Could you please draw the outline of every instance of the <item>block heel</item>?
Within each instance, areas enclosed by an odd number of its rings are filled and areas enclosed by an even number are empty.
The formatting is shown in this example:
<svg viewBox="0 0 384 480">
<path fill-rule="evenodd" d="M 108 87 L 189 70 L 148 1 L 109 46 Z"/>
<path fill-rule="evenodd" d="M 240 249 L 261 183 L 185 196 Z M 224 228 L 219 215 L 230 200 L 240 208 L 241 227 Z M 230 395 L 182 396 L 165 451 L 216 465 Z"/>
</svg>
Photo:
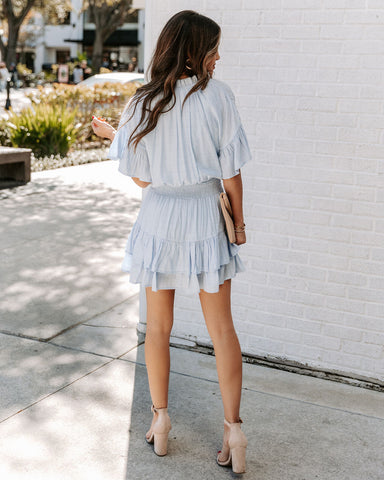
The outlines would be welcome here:
<svg viewBox="0 0 384 480">
<path fill-rule="evenodd" d="M 238 423 L 230 423 L 226 420 L 223 421 L 227 428 L 227 432 L 225 434 L 222 450 L 218 452 L 217 463 L 221 466 L 232 466 L 232 472 L 240 474 L 246 472 L 246 454 L 247 440 L 244 433 L 242 432 L 240 426 L 242 422 L 240 418 Z M 224 456 L 224 458 L 220 457 Z"/>
<path fill-rule="evenodd" d="M 163 456 L 167 455 L 168 441 L 168 432 L 166 433 L 157 433 L 159 434 L 154 433 L 154 450 L 155 454 L 159 456 Z"/>
<path fill-rule="evenodd" d="M 232 471 L 238 474 L 245 473 L 246 469 L 246 447 L 236 447 L 232 449 L 231 450 Z"/>
<path fill-rule="evenodd" d="M 156 455 L 160 456 L 164 456 L 167 454 L 168 446 L 168 435 L 171 428 L 171 424 L 169 416 L 166 408 L 162 408 L 158 409 L 152 405 L 151 409 L 154 414 L 152 424 L 150 429 L 147 433 L 146 438 L 147 443 L 154 445 L 154 451 Z"/>
</svg>

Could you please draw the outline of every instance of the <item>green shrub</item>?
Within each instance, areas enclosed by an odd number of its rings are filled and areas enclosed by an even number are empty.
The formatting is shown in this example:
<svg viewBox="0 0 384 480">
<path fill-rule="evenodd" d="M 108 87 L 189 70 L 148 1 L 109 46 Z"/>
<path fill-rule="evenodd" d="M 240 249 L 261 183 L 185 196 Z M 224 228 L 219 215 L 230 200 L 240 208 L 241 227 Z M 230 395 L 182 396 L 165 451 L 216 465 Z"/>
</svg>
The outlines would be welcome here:
<svg viewBox="0 0 384 480">
<path fill-rule="evenodd" d="M 140 84 L 134 83 L 122 84 L 108 82 L 91 88 L 86 86 L 57 84 L 53 84 L 51 88 L 38 87 L 38 90 L 27 95 L 33 105 L 38 105 L 42 104 L 58 106 L 71 110 L 76 109 L 76 122 L 81 125 L 76 143 L 82 147 L 84 142 L 92 140 L 94 144 L 103 145 L 103 140 L 93 135 L 91 127 L 92 115 L 104 117 L 108 123 L 116 127 L 123 109 L 127 102 L 134 94 Z"/>
<path fill-rule="evenodd" d="M 8 124 L 8 119 L 4 118 L 0 118 L 0 145 L 3 146 L 12 147 L 12 145 L 10 137 L 10 130 L 11 130 Z"/>
<path fill-rule="evenodd" d="M 12 113 L 8 119 L 9 136 L 12 146 L 17 147 L 31 148 L 34 154 L 41 157 L 49 155 L 66 155 L 70 147 L 76 140 L 76 136 L 79 130 L 79 125 L 75 125 L 76 110 L 71 111 L 60 106 L 48 105 L 43 103 L 24 109 L 20 114 Z"/>
</svg>

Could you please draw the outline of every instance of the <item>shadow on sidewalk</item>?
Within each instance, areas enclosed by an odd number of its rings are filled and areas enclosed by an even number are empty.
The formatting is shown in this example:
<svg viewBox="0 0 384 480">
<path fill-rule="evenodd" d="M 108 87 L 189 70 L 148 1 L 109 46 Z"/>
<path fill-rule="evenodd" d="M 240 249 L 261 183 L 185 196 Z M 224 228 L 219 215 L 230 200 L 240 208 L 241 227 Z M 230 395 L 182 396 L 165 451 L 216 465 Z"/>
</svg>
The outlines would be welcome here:
<svg viewBox="0 0 384 480">
<path fill-rule="evenodd" d="M 152 420 L 151 403 L 144 358 L 144 346 L 140 346 L 137 353 L 129 435 L 129 441 L 126 480 L 158 478 L 179 480 L 185 478 L 197 479 L 230 478 L 229 471 L 225 476 L 225 471 L 215 463 L 216 451 L 221 447 L 222 423 L 222 407 L 219 387 L 217 382 L 199 378 L 202 372 L 195 371 L 196 377 L 172 372 L 172 360 L 178 360 L 173 356 L 180 353 L 171 348 L 171 367 L 169 401 L 169 412 L 172 424 L 172 429 L 169 435 L 168 455 L 160 458 L 154 454 L 153 445 L 149 445 L 145 440 L 145 434 L 149 428 Z M 187 355 L 191 352 L 183 351 Z"/>
<path fill-rule="evenodd" d="M 169 399 L 169 411 L 172 424 L 167 457 L 157 457 L 153 451 L 153 446 L 146 443 L 144 437 L 151 424 L 150 399 L 144 362 L 144 347 L 140 346 L 137 353 L 132 398 L 126 473 L 125 480 L 158 478 L 165 479 L 229 479 L 234 478 L 266 480 L 290 480 L 309 479 L 328 480 L 332 478 L 339 480 L 383 480 L 384 462 L 380 447 L 384 439 L 384 423 L 382 419 L 312 402 L 264 391 L 258 380 L 262 377 L 274 383 L 274 370 L 249 364 L 243 364 L 246 380 L 243 387 L 241 413 L 244 423 L 242 427 L 248 438 L 247 461 L 247 472 L 242 476 L 234 474 L 229 468 L 219 467 L 216 463 L 216 452 L 221 448 L 223 415 L 219 386 L 212 372 L 215 366 L 214 357 L 176 348 L 171 348 L 171 369 Z M 333 388 L 335 396 L 353 394 L 355 387 L 331 383 L 326 380 L 304 378 L 305 384 L 318 389 L 319 398 L 323 389 Z M 302 389 L 302 377 L 295 374 L 284 372 L 286 379 Z M 377 392 L 369 392 L 369 395 L 377 396 Z"/>
<path fill-rule="evenodd" d="M 2 214 L 0 220 L 0 259 L 2 274 L 0 279 L 1 297 L 0 301 L 1 331 L 46 340 L 127 298 L 130 294 L 125 275 L 121 271 L 121 263 L 123 258 L 126 239 L 139 210 L 140 202 L 104 185 L 73 185 L 63 184 L 57 179 L 40 179 L 17 189 L 1 191 L 0 198 Z"/>
</svg>

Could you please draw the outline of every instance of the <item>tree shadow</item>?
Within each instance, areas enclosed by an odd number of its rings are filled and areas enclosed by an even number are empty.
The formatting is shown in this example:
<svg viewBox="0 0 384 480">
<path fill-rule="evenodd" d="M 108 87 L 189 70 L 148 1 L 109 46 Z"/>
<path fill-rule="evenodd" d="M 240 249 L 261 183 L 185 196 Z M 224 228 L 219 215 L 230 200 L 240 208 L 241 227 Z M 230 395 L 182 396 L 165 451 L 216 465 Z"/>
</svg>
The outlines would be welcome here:
<svg viewBox="0 0 384 480">
<path fill-rule="evenodd" d="M 125 243 L 140 206 L 138 199 L 102 183 L 68 184 L 57 178 L 40 178 L 24 186 L 0 191 L 0 206 L 2 214 L 0 218 L 0 359 L 2 366 L 0 389 L 2 401 L 0 422 L 13 417 L 0 425 L 9 440 L 2 450 L 4 466 L 10 468 L 10 472 L 30 472 L 53 469 L 51 479 L 60 471 L 66 471 L 65 461 L 76 453 L 76 443 L 70 439 L 83 437 L 90 459 L 100 444 L 100 436 L 93 431 L 94 427 L 107 431 L 114 416 L 108 414 L 111 405 L 115 407 L 116 418 L 124 414 L 128 420 L 125 398 L 118 403 L 113 387 L 113 377 L 103 377 L 104 369 L 117 362 L 107 355 L 90 352 L 86 353 L 77 348 L 54 345 L 46 341 L 64 331 L 90 321 L 96 316 L 130 299 L 138 291 L 129 284 L 127 275 L 121 272 Z M 105 349 L 112 347 L 113 338 L 106 337 Z M 65 450 L 69 455 L 57 457 L 57 452 Z M 129 334 L 131 343 L 138 344 L 132 336 L 131 327 Z M 98 418 L 101 410 L 107 412 L 105 418 Z M 124 328 L 124 321 L 119 320 L 119 328 Z M 59 429 L 68 430 L 68 438 Z"/>
<path fill-rule="evenodd" d="M 40 180 L 19 188 L 5 191 L 0 194 L 2 215 L 0 219 L 0 262 L 2 273 L 0 280 L 1 293 L 0 302 L 1 325 L 0 330 L 39 339 L 48 339 L 65 329 L 82 322 L 99 312 L 111 307 L 133 294 L 126 275 L 120 271 L 127 237 L 140 207 L 140 201 L 104 185 L 70 185 L 47 179 Z"/>
</svg>

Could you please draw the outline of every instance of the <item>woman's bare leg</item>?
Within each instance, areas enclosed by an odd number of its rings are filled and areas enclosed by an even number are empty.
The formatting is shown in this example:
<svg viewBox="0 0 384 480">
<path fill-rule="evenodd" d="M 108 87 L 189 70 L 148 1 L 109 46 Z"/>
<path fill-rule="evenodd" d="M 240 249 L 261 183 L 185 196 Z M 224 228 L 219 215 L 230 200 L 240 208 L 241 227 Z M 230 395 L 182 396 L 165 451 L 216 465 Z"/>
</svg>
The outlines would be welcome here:
<svg viewBox="0 0 384 480">
<path fill-rule="evenodd" d="M 174 290 L 160 290 L 155 292 L 149 287 L 146 288 L 147 310 L 147 322 L 145 344 L 145 356 L 150 392 L 153 404 L 157 409 L 168 407 L 168 392 L 170 363 L 169 340 L 173 322 Z"/>
<path fill-rule="evenodd" d="M 220 287 L 218 293 L 207 293 L 201 289 L 200 294 L 200 300 L 208 331 L 213 343 L 215 353 L 218 376 L 224 409 L 224 415 L 226 420 L 231 423 L 235 423 L 239 421 L 239 415 L 242 381 L 242 358 L 241 351 L 237 335 L 234 328 L 231 312 L 231 281 L 227 280 Z"/>
</svg>

